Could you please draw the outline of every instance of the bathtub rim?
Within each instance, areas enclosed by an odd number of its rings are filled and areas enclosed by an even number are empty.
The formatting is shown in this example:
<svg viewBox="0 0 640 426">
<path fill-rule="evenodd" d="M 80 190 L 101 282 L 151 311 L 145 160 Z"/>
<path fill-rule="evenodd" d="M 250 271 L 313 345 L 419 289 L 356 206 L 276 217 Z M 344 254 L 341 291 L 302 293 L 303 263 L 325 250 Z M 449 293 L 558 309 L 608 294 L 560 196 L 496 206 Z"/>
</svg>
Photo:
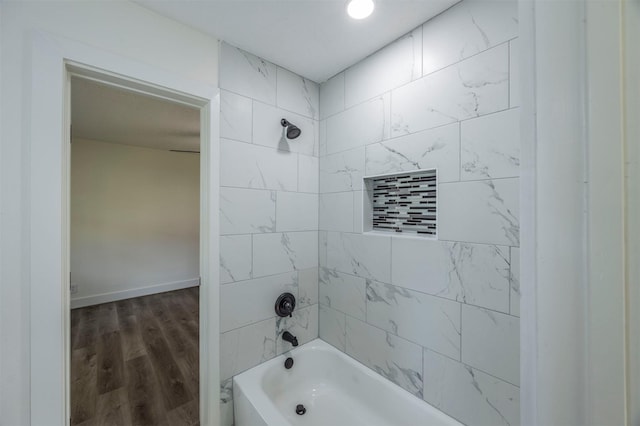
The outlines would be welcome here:
<svg viewBox="0 0 640 426">
<path fill-rule="evenodd" d="M 234 401 L 237 392 L 241 392 L 245 398 L 251 403 L 258 414 L 266 424 L 291 425 L 288 419 L 282 414 L 273 401 L 262 388 L 262 381 L 266 373 L 272 368 L 278 364 L 282 365 L 287 357 L 299 356 L 306 352 L 318 350 L 334 354 L 351 367 L 360 371 L 367 376 L 386 387 L 390 392 L 403 398 L 407 398 L 415 404 L 419 404 L 438 420 L 442 421 L 449 426 L 465 426 L 456 419 L 440 410 L 428 402 L 380 375 L 362 363 L 321 339 L 317 338 L 309 342 L 275 357 L 241 373 L 233 377 L 233 389 Z M 234 402 L 234 416 L 238 415 L 235 410 L 237 406 Z M 260 407 L 259 411 L 256 407 Z"/>
</svg>

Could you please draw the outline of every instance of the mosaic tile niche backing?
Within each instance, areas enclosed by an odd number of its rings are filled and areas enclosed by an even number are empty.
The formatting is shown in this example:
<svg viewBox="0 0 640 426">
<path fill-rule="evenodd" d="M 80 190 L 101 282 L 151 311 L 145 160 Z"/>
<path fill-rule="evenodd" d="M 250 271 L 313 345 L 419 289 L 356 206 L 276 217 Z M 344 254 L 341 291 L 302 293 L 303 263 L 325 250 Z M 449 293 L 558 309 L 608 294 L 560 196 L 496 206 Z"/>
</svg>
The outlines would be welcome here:
<svg viewBox="0 0 640 426">
<path fill-rule="evenodd" d="M 436 169 L 387 175 L 364 178 L 369 204 L 371 226 L 368 230 L 422 235 L 433 237 L 437 237 L 437 180 Z"/>
</svg>

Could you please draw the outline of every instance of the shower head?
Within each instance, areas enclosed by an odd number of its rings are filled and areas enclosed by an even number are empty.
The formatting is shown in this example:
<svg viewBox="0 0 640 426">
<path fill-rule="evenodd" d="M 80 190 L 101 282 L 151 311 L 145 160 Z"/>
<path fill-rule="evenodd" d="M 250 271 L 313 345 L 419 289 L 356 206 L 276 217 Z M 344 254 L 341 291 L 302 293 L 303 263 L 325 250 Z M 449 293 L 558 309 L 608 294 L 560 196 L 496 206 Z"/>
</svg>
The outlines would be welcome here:
<svg viewBox="0 0 640 426">
<path fill-rule="evenodd" d="M 281 125 L 286 128 L 286 137 L 289 139 L 294 139 L 301 135 L 301 130 L 296 126 L 284 119 L 285 118 L 281 119 Z"/>
</svg>

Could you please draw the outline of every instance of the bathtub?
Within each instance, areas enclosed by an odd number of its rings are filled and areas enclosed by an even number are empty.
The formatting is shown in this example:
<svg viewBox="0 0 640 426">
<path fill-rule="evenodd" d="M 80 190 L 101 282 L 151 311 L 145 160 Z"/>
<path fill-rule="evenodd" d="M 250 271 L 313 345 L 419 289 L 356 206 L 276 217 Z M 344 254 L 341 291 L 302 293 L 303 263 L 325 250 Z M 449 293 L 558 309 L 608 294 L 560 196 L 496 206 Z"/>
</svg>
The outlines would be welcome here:
<svg viewBox="0 0 640 426">
<path fill-rule="evenodd" d="M 233 387 L 235 426 L 293 426 L 297 425 L 314 426 L 415 426 L 421 425 L 440 426 L 462 424 L 418 398 L 387 380 L 363 365 L 321 340 L 317 339 L 234 377 Z M 288 355 L 294 359 L 294 366 L 288 370 L 283 366 Z M 296 408 L 301 403 L 307 411 L 302 415 L 296 414 Z"/>
</svg>

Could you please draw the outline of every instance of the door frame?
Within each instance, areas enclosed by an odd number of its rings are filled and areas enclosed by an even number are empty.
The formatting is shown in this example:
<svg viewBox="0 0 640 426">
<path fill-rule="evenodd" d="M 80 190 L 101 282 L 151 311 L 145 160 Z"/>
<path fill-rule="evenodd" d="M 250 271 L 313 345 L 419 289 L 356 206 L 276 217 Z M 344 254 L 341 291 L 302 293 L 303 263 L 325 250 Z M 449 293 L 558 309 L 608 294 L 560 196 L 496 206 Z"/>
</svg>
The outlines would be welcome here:
<svg viewBox="0 0 640 426">
<path fill-rule="evenodd" d="M 69 259 L 70 89 L 71 74 L 200 108 L 201 145 L 200 166 L 200 364 L 200 420 L 202 425 L 216 425 L 219 421 L 219 269 L 219 220 L 219 92 L 218 88 L 155 68 L 139 62 L 71 40 L 39 32 L 33 34 L 30 61 L 31 78 L 27 93 L 27 110 L 30 121 L 25 124 L 29 146 L 28 165 L 25 178 L 28 203 L 29 230 L 30 354 L 31 424 L 51 424 L 68 425 L 70 421 L 70 319 Z"/>
<path fill-rule="evenodd" d="M 625 220 L 625 136 L 622 117 L 624 97 L 621 54 L 623 3 L 636 4 L 639 0 L 587 1 L 519 0 L 521 120 L 522 153 L 521 168 L 521 425 L 528 426 L 544 424 L 625 425 L 627 370 L 625 299 L 628 307 L 628 290 L 634 284 L 625 273 L 626 238 L 630 221 Z"/>
<path fill-rule="evenodd" d="M 624 116 L 625 154 L 626 173 L 625 177 L 626 225 L 626 264 L 627 284 L 626 288 L 627 356 L 627 421 L 629 425 L 640 425 L 640 265 L 637 261 L 640 257 L 640 147 L 638 142 L 640 138 L 640 123 L 637 119 L 640 115 L 640 82 L 637 78 L 640 74 L 640 53 L 636 47 L 637 41 L 640 37 L 640 2 L 632 0 L 622 0 L 622 29 Z"/>
</svg>

